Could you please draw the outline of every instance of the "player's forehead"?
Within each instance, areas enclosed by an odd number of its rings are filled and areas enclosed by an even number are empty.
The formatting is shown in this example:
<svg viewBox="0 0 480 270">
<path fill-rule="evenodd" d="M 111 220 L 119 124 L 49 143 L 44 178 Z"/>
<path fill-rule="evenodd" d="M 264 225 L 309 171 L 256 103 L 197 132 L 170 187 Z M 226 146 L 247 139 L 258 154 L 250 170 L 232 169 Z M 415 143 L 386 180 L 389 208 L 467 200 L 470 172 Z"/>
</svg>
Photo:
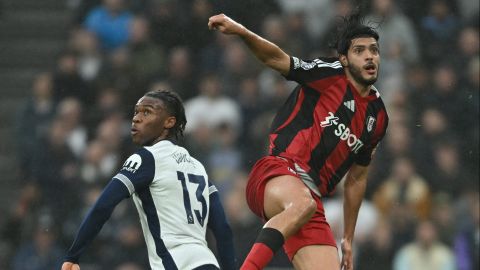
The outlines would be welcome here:
<svg viewBox="0 0 480 270">
<path fill-rule="evenodd" d="M 136 108 L 141 107 L 145 107 L 162 108 L 163 106 L 163 101 L 159 99 L 152 97 L 146 96 L 144 96 L 138 100 L 135 106 Z"/>
<path fill-rule="evenodd" d="M 359 37 L 351 40 L 351 44 L 350 48 L 359 47 L 363 47 L 378 46 L 378 43 L 376 39 L 372 37 Z"/>
</svg>

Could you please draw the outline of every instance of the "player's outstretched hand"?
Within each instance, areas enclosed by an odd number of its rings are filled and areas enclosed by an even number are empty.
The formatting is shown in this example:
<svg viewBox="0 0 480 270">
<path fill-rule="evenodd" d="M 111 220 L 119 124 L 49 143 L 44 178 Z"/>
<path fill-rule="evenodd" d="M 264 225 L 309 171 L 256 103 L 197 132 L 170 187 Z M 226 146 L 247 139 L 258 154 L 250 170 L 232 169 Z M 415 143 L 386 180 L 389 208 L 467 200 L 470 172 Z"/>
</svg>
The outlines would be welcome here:
<svg viewBox="0 0 480 270">
<path fill-rule="evenodd" d="M 76 264 L 69 262 L 64 262 L 62 266 L 61 270 L 80 270 L 80 266 L 77 264 Z"/>
<path fill-rule="evenodd" d="M 226 34 L 238 34 L 245 30 L 245 27 L 227 16 L 223 14 L 219 14 L 213 16 L 209 18 L 208 26 L 210 30 L 218 30 L 223 33 Z"/>
<path fill-rule="evenodd" d="M 349 241 L 343 240 L 342 238 L 341 244 L 342 254 L 341 269 L 344 270 L 353 270 L 353 262 L 352 247 L 352 243 Z"/>
</svg>

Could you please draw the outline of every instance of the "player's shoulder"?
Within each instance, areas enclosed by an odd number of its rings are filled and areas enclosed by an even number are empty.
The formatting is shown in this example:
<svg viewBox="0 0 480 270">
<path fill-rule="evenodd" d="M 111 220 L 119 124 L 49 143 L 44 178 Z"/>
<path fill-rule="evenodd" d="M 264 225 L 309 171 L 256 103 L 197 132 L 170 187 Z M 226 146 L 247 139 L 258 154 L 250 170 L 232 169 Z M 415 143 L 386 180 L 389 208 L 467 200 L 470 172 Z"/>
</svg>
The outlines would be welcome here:
<svg viewBox="0 0 480 270">
<path fill-rule="evenodd" d="M 136 173 L 137 171 L 142 170 L 144 171 L 153 169 L 155 161 L 153 154 L 144 147 L 141 148 L 140 148 L 128 157 L 123 164 L 121 171 L 126 172 L 132 173 Z"/>
<path fill-rule="evenodd" d="M 374 95 L 375 97 L 375 99 L 373 99 L 373 102 L 377 103 L 380 108 L 384 110 L 386 110 L 386 109 L 381 93 L 375 85 L 372 85 L 371 88 L 371 95 Z"/>
<path fill-rule="evenodd" d="M 299 69 L 304 70 L 310 70 L 316 68 L 329 68 L 342 70 L 343 68 L 338 58 L 336 57 L 319 57 L 307 60 L 294 56 L 291 57 L 292 64 L 292 68 L 295 70 Z"/>
</svg>

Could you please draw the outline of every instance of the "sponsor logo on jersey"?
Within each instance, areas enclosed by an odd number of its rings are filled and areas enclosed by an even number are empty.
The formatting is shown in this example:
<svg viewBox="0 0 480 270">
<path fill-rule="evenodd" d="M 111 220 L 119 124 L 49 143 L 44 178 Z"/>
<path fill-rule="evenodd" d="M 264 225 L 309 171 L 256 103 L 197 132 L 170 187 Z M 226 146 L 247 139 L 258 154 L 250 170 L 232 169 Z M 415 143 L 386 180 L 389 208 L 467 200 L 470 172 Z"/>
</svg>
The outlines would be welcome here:
<svg viewBox="0 0 480 270">
<path fill-rule="evenodd" d="M 339 118 L 335 116 L 334 115 L 332 112 L 327 113 L 329 114 L 325 119 L 325 120 L 320 123 L 321 125 L 321 127 L 327 127 L 333 125 L 331 124 L 337 125 L 338 123 Z"/>
<path fill-rule="evenodd" d="M 371 116 L 369 116 L 367 120 L 367 131 L 370 132 L 374 129 L 373 128 L 375 122 L 375 118 Z"/>
<path fill-rule="evenodd" d="M 130 172 L 135 173 L 141 165 L 142 163 L 142 161 L 141 156 L 137 154 L 134 154 L 128 158 L 123 165 L 123 167 L 122 169 Z"/>
<path fill-rule="evenodd" d="M 324 121 L 323 121 L 319 124 L 323 127 L 335 125 L 336 127 L 334 131 L 334 134 L 347 144 L 350 147 L 351 151 L 357 154 L 364 144 L 356 135 L 352 133 L 349 127 L 342 123 L 338 123 L 339 118 L 334 116 L 333 112 L 329 112 Z"/>
</svg>

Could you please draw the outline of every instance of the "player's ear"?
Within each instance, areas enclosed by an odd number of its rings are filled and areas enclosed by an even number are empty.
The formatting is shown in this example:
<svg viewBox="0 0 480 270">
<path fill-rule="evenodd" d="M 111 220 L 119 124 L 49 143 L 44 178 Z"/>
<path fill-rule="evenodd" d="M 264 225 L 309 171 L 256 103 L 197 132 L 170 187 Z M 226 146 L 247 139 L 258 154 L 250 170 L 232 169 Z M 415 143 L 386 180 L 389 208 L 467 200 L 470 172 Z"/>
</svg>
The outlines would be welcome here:
<svg viewBox="0 0 480 270">
<path fill-rule="evenodd" d="M 174 127 L 176 123 L 176 118 L 173 116 L 171 116 L 167 118 L 164 122 L 164 128 L 169 129 Z"/>
<path fill-rule="evenodd" d="M 347 55 L 339 54 L 339 59 L 341 63 L 341 64 L 343 67 L 347 67 L 348 65 L 348 60 L 346 56 Z"/>
</svg>

